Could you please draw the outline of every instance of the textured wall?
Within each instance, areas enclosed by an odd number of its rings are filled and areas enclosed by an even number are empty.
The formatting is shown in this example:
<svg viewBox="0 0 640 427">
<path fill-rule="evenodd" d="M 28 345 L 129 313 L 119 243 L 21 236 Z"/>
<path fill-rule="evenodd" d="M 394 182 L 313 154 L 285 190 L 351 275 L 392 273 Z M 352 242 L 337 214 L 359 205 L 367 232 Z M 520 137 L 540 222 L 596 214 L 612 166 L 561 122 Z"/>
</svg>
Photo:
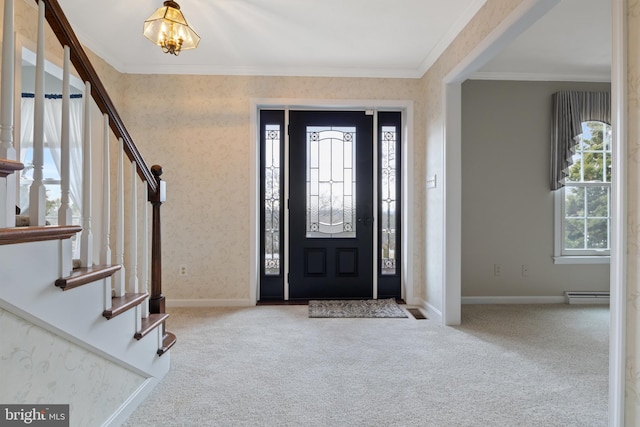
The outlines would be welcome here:
<svg viewBox="0 0 640 427">
<path fill-rule="evenodd" d="M 437 308 L 441 308 L 442 258 L 440 254 L 442 192 L 438 189 L 426 193 L 423 184 L 425 175 L 442 174 L 442 78 L 522 1 L 516 0 L 489 0 L 423 78 L 418 89 L 413 82 L 373 79 L 324 79 L 213 77 L 119 76 L 107 67 L 100 67 L 101 76 L 108 79 L 107 85 L 118 106 L 125 105 L 125 113 L 134 113 L 127 123 L 149 162 L 165 165 L 169 189 L 169 201 L 165 207 L 164 287 L 169 298 L 248 298 L 249 204 L 246 196 L 249 188 L 249 97 L 258 97 L 415 99 L 416 103 L 415 128 L 416 235 L 424 237 L 416 242 L 415 294 L 424 298 Z M 629 425 L 640 424 L 640 363 L 636 325 L 640 320 L 638 301 L 640 293 L 639 248 L 640 212 L 637 207 L 640 200 L 637 183 L 640 175 L 640 0 L 628 0 L 628 60 L 629 128 L 628 257 L 627 416 Z M 27 2 L 17 1 L 16 6 L 16 23 L 18 34 L 34 34 L 35 23 L 22 20 Z M 177 278 L 177 266 L 181 263 L 194 264 L 188 280 Z M 191 193 L 183 188 L 194 188 Z"/>
<path fill-rule="evenodd" d="M 0 401 L 4 403 L 15 403 L 70 404 L 70 422 L 72 426 L 100 425 L 108 419 L 120 406 L 125 398 L 129 396 L 143 384 L 145 378 L 119 366 L 0 308 L 0 318 L 2 345 L 0 349 L 0 377 L 3 385 L 0 389 Z"/>
<path fill-rule="evenodd" d="M 640 343 L 637 326 L 640 322 L 640 210 L 637 206 L 640 202 L 640 188 L 638 184 L 640 177 L 640 28 L 640 0 L 629 0 L 627 6 L 627 19 L 628 39 L 627 54 L 628 128 L 628 152 L 627 161 L 628 172 L 627 181 L 628 185 L 627 240 L 628 256 L 627 281 L 627 355 L 626 378 L 626 425 L 640 425 Z"/>
<path fill-rule="evenodd" d="M 426 176 L 444 176 L 444 158 L 443 87 L 442 81 L 472 50 L 482 40 L 522 2 L 518 0 L 488 0 L 475 16 L 422 78 L 423 93 L 427 102 L 426 127 Z M 425 246 L 423 261 L 426 269 L 425 279 L 418 294 L 437 310 L 442 310 L 443 272 L 443 262 L 442 245 L 444 220 L 442 206 L 444 202 L 443 185 L 426 191 L 422 210 L 425 214 L 425 232 L 424 236 Z"/>
<path fill-rule="evenodd" d="M 414 131 L 416 151 L 422 153 L 424 102 L 419 95 L 417 79 L 389 79 L 195 76 L 127 75 L 124 80 L 126 97 L 123 116 L 127 118 L 127 125 L 149 164 L 161 164 L 164 169 L 163 177 L 167 182 L 167 203 L 163 205 L 163 291 L 168 299 L 196 299 L 245 300 L 249 298 L 250 232 L 251 146 L 255 139 L 250 133 L 250 98 L 347 99 L 413 100 L 417 125 Z M 414 157 L 415 183 L 422 182 L 423 171 L 422 155 Z M 181 263 L 188 266 L 188 277 L 178 277 L 178 268 Z M 421 264 L 417 262 L 413 277 L 420 278 Z M 420 230 L 420 216 L 415 227 Z"/>
</svg>

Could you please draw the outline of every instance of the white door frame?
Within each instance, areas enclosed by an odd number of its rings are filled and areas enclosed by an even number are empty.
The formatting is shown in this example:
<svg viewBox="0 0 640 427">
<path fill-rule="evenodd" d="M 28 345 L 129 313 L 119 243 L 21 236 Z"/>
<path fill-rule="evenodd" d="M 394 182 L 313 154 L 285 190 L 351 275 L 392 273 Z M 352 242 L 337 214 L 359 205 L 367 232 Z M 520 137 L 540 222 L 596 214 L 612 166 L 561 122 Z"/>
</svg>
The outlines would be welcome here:
<svg viewBox="0 0 640 427">
<path fill-rule="evenodd" d="M 412 201 L 414 192 L 413 166 L 410 160 L 414 158 L 413 153 L 413 101 L 409 100 L 325 100 L 269 98 L 252 98 L 250 102 L 251 150 L 250 160 L 251 182 L 251 217 L 250 300 L 254 305 L 258 300 L 260 281 L 260 202 L 259 198 L 260 178 L 259 169 L 260 165 L 259 134 L 259 111 L 263 109 L 274 109 L 285 110 L 285 128 L 288 124 L 288 111 L 299 109 L 334 110 L 358 110 L 401 111 L 402 119 L 402 219 L 402 228 L 401 297 L 410 304 L 415 303 L 413 285 L 413 254 L 415 227 L 413 205 Z M 285 300 L 288 300 L 288 284 L 286 280 L 288 269 L 288 212 L 285 210 L 284 239 L 284 254 Z M 285 139 L 285 182 L 288 182 L 288 135 Z M 377 209 L 374 213 L 374 224 L 377 224 Z M 285 197 L 289 189 L 285 186 Z M 374 298 L 377 297 L 374 286 Z M 374 142 L 378 140 L 374 136 Z"/>
<path fill-rule="evenodd" d="M 448 325 L 459 325 L 461 320 L 461 205 L 462 174 L 461 167 L 461 124 L 462 116 L 461 83 L 527 28 L 555 6 L 560 0 L 525 0 L 443 79 L 443 99 L 444 133 L 443 162 L 444 180 L 443 227 L 445 234 L 442 245 L 443 261 L 443 289 L 442 314 L 443 322 Z M 612 236 L 610 285 L 611 293 L 611 312 L 609 366 L 609 426 L 624 425 L 626 302 L 626 163 L 626 17 L 625 0 L 612 0 L 613 55 L 612 60 L 612 101 L 614 141 L 614 174 L 612 180 Z"/>
</svg>

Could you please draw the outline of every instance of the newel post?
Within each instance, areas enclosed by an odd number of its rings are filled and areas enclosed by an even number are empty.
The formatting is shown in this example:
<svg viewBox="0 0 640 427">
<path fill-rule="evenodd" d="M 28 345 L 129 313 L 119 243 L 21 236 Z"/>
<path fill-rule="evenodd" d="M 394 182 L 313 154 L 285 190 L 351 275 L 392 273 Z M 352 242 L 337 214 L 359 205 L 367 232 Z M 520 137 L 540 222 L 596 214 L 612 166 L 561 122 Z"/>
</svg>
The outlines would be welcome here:
<svg viewBox="0 0 640 427">
<path fill-rule="evenodd" d="M 149 300 L 149 309 L 150 313 L 165 313 L 165 298 L 162 293 L 161 240 L 161 218 L 160 209 L 162 204 L 166 199 L 166 183 L 159 178 L 163 174 L 162 167 L 158 165 L 151 166 L 151 171 L 156 179 L 157 185 L 157 192 L 149 192 L 149 201 L 152 205 L 152 239 L 151 244 L 152 248 L 151 259 L 151 292 Z"/>
</svg>

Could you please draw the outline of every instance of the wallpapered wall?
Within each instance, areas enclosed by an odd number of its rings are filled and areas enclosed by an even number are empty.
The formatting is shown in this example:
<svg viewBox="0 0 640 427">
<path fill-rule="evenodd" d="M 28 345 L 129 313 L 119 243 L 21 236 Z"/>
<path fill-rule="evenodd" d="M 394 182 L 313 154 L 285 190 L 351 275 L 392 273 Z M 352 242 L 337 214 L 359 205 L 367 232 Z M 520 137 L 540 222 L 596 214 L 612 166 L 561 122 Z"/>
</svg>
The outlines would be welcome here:
<svg viewBox="0 0 640 427">
<path fill-rule="evenodd" d="M 627 181 L 628 185 L 627 240 L 627 258 L 628 262 L 627 275 L 627 351 L 626 382 L 626 425 L 640 425 L 640 340 L 638 336 L 640 317 L 640 246 L 640 210 L 638 206 L 640 199 L 640 187 L 639 183 L 640 175 L 640 0 L 629 0 L 627 4 L 627 26 L 628 36 L 627 55 L 628 137 L 628 151 L 627 162 L 628 172 Z"/>
<path fill-rule="evenodd" d="M 144 383 L 145 378 L 117 365 L 0 308 L 0 323 L 3 333 L 3 344 L 0 348 L 0 376 L 4 385 L 0 390 L 0 401 L 4 403 L 27 403 L 70 404 L 72 425 L 101 425 L 121 406 L 123 397 L 129 396 Z"/>
<path fill-rule="evenodd" d="M 488 0 L 464 29 L 422 78 L 423 93 L 427 101 L 426 130 L 427 140 L 425 164 L 427 176 L 443 176 L 444 167 L 443 160 L 444 151 L 443 104 L 443 80 L 476 46 L 483 39 L 521 3 L 521 1 L 509 0 Z M 424 299 L 430 304 L 438 309 L 442 309 L 443 260 L 441 248 L 444 222 L 442 206 L 444 202 L 443 186 L 429 190 L 426 194 L 425 243 L 426 241 L 425 259 L 426 271 L 423 291 Z"/>
<path fill-rule="evenodd" d="M 248 300 L 249 296 L 250 230 L 250 178 L 251 146 L 256 140 L 250 133 L 250 98 L 345 99 L 375 99 L 414 100 L 415 117 L 424 117 L 424 100 L 420 99 L 417 79 L 368 79 L 201 76 L 126 75 L 125 80 L 124 112 L 130 131 L 148 162 L 162 165 L 167 186 L 167 203 L 163 205 L 163 291 L 168 299 Z M 417 178 L 423 176 L 423 143 L 417 143 L 414 164 Z M 423 127 L 420 119 L 413 135 L 416 141 L 424 141 Z M 414 277 L 421 283 L 421 261 L 417 259 Z M 188 277 L 179 277 L 178 269 L 182 263 L 188 267 Z M 423 211 L 423 197 L 414 200 L 416 212 Z M 416 229 L 421 230 L 421 219 L 417 220 Z M 419 250 L 412 255 L 417 257 L 423 252 Z M 422 180 L 416 179 L 417 188 Z"/>
<path fill-rule="evenodd" d="M 158 163 L 165 166 L 169 201 L 164 208 L 164 289 L 168 298 L 248 299 L 249 207 L 247 196 L 249 188 L 249 97 L 415 99 L 415 183 L 416 234 L 425 238 L 417 240 L 415 250 L 414 293 L 439 308 L 441 304 L 442 259 L 439 253 L 442 236 L 442 192 L 438 189 L 424 192 L 425 175 L 442 174 L 442 78 L 522 1 L 510 0 L 488 0 L 480 11 L 420 81 L 373 79 L 326 79 L 261 77 L 147 76 L 121 75 L 98 59 L 97 68 L 118 108 L 124 107 L 122 115 L 129 117 L 127 124 L 149 163 Z M 628 29 L 629 165 L 628 219 L 627 394 L 626 413 L 629 426 L 640 423 L 640 356 L 636 325 L 640 319 L 638 302 L 640 295 L 640 214 L 637 182 L 640 176 L 640 0 L 627 0 Z M 33 39 L 35 23 L 21 18 L 32 5 L 16 1 L 16 32 Z M 190 266 L 190 275 L 185 279 L 177 278 L 177 266 L 184 263 Z"/>
</svg>

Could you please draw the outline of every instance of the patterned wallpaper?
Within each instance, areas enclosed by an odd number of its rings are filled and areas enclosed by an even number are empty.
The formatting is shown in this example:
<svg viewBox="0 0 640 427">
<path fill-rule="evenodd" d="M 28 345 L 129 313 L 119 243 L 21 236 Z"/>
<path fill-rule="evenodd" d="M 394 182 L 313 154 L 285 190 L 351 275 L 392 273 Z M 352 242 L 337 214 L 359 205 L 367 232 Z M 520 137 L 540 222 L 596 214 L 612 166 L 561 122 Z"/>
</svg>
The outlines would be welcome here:
<svg viewBox="0 0 640 427">
<path fill-rule="evenodd" d="M 627 56 L 628 126 L 628 155 L 627 159 L 628 175 L 628 190 L 627 237 L 628 241 L 627 296 L 627 347 L 625 425 L 640 425 L 640 341 L 638 335 L 639 330 L 637 326 L 640 319 L 640 263 L 638 258 L 640 254 L 640 211 L 638 207 L 640 197 L 638 181 L 640 177 L 640 54 L 640 0 L 628 0 L 627 7 L 627 21 L 628 37 Z"/>
<path fill-rule="evenodd" d="M 123 115 L 128 118 L 128 127 L 148 163 L 162 165 L 167 186 L 167 202 L 162 207 L 163 229 L 163 292 L 168 299 L 196 299 L 247 300 L 249 295 L 250 231 L 250 169 L 251 161 L 250 108 L 251 98 L 348 99 L 413 100 L 417 126 L 414 132 L 416 151 L 414 164 L 417 187 L 424 173 L 421 160 L 424 156 L 422 123 L 425 101 L 419 96 L 418 79 L 378 79 L 200 76 L 126 75 L 124 91 L 127 95 Z M 178 277 L 178 267 L 181 263 L 188 266 L 188 277 Z M 421 283 L 421 263 L 416 261 L 415 282 Z M 416 197 L 416 212 L 421 210 L 422 197 Z M 421 219 L 418 215 L 417 229 L 421 231 Z"/>
<path fill-rule="evenodd" d="M 443 176 L 443 156 L 444 134 L 442 110 L 443 104 L 442 96 L 443 92 L 442 81 L 455 66 L 514 9 L 522 1 L 508 0 L 488 0 L 464 29 L 422 78 L 423 93 L 427 100 L 426 129 L 427 141 L 424 161 L 426 165 L 427 176 Z M 422 212 L 426 213 L 425 224 L 425 245 L 423 257 L 426 266 L 425 281 L 418 294 L 436 309 L 442 310 L 443 258 L 441 248 L 444 221 L 442 207 L 444 200 L 443 186 L 426 191 Z"/>
<path fill-rule="evenodd" d="M 89 425 L 100 425 L 118 409 L 125 399 L 133 393 L 144 382 L 145 378 L 119 366 L 0 308 L 0 323 L 2 327 L 2 345 L 0 349 L 0 377 L 3 385 L 0 389 L 0 403 L 15 403 L 70 404 L 70 420 L 72 426 Z"/>
<path fill-rule="evenodd" d="M 249 101 L 252 97 L 338 99 L 410 99 L 415 101 L 415 183 L 416 235 L 432 237 L 417 240 L 413 256 L 416 267 L 414 273 L 415 295 L 433 301 L 441 299 L 438 289 L 427 283 L 441 283 L 439 246 L 428 243 L 439 239 L 440 210 L 430 208 L 443 200 L 440 191 L 425 192 L 423 184 L 426 174 L 440 173 L 442 151 L 441 78 L 522 1 L 518 0 L 489 0 L 422 80 L 301 78 L 201 76 L 155 76 L 119 75 L 102 62 L 98 71 L 107 75 L 106 87 L 119 89 L 114 96 L 122 115 L 131 118 L 126 123 L 149 164 L 163 164 L 168 185 L 168 201 L 163 208 L 164 224 L 176 224 L 163 229 L 163 289 L 168 298 L 199 299 L 248 299 L 249 263 L 249 187 L 250 156 Z M 640 425 L 640 355 L 636 324 L 640 321 L 639 303 L 640 291 L 640 219 L 638 185 L 628 185 L 628 251 L 627 420 L 629 425 Z M 629 152 L 628 157 L 628 183 L 638 183 L 640 175 L 640 0 L 627 0 L 629 38 L 628 43 Z M 35 24 L 22 18 L 33 6 L 17 1 L 16 6 L 16 31 L 33 39 Z M 188 264 L 189 277 L 179 278 L 177 273 L 179 264 Z"/>
</svg>

